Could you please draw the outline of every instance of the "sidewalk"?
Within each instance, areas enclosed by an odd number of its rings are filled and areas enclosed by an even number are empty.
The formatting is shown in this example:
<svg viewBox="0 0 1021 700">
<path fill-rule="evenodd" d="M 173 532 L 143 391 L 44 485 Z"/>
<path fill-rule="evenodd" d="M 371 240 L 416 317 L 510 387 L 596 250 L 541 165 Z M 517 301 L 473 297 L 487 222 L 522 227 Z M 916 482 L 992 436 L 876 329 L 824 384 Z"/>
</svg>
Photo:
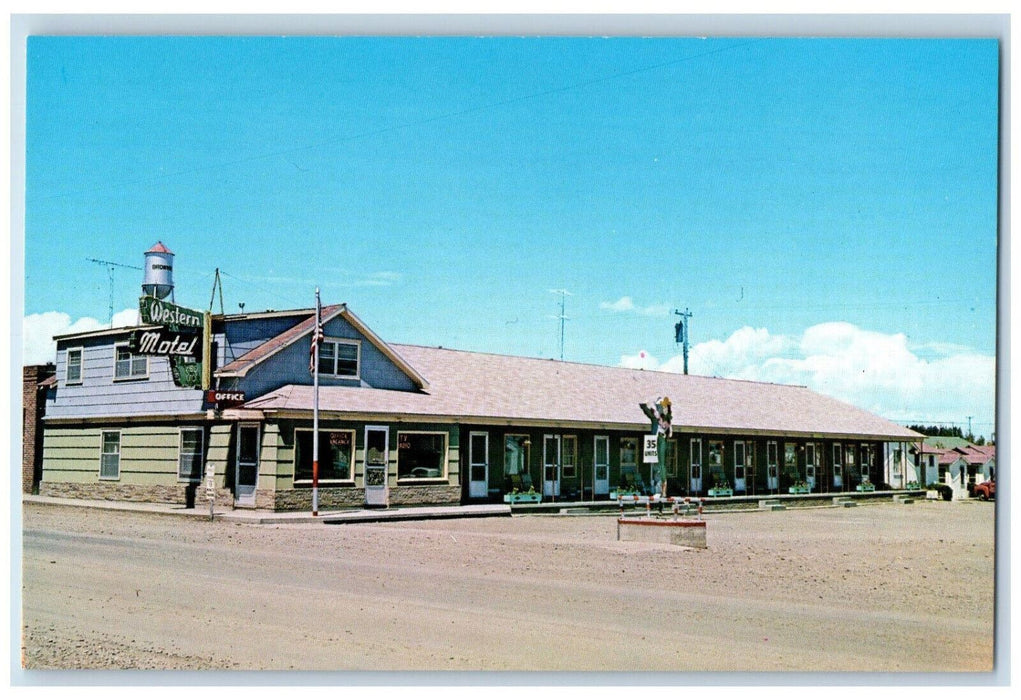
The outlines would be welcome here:
<svg viewBox="0 0 1021 700">
<path fill-rule="evenodd" d="M 328 511 L 320 511 L 316 517 L 309 512 L 279 512 L 249 509 L 233 509 L 219 505 L 214 508 L 213 519 L 248 524 L 297 524 L 310 523 L 337 524 L 454 518 L 511 516 L 510 505 L 484 505 L 421 507 Z M 29 495 L 22 495 L 22 503 L 27 503 L 158 514 L 209 520 L 210 514 L 208 503 L 189 509 L 182 504 L 146 503 L 119 501 L 71 499 Z"/>
</svg>

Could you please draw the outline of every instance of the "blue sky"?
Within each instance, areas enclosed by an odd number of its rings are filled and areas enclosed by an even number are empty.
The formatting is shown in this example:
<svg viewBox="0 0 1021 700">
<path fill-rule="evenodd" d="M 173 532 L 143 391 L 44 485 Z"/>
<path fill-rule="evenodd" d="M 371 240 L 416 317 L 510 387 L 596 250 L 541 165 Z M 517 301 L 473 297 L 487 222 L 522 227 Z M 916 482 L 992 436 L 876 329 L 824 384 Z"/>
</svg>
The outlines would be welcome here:
<svg viewBox="0 0 1021 700">
<path fill-rule="evenodd" d="M 976 434 L 992 432 L 996 334 L 998 45 L 994 40 L 944 39 L 339 38 L 33 37 L 28 44 L 26 121 L 25 360 L 45 360 L 47 334 L 110 322 L 108 271 L 89 257 L 140 267 L 144 251 L 159 239 L 175 252 L 176 300 L 195 309 L 209 306 L 215 268 L 221 270 L 226 311 L 310 307 L 317 284 L 326 303 L 345 302 L 386 340 L 543 357 L 560 357 L 559 289 L 566 289 L 565 360 L 678 370 L 673 309 L 691 309 L 692 372 L 805 384 L 898 421 L 973 422 Z M 121 267 L 114 272 L 115 311 L 135 307 L 142 273 Z"/>
</svg>

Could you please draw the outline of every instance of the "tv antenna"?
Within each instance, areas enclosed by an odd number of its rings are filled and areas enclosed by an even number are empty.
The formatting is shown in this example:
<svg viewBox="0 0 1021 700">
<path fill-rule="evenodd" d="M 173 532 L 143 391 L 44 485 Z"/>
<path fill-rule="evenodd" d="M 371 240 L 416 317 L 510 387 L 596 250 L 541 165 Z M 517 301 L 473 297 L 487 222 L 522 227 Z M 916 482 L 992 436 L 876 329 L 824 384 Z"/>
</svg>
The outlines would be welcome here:
<svg viewBox="0 0 1021 700">
<path fill-rule="evenodd" d="M 86 258 L 87 261 L 106 266 L 108 274 L 110 287 L 109 296 L 109 315 L 111 329 L 113 326 L 114 289 L 115 268 L 123 268 L 141 271 L 144 268 L 109 261 L 91 258 Z"/>
<path fill-rule="evenodd" d="M 688 375 L 688 359 L 689 343 L 688 330 L 689 320 L 693 314 L 686 308 L 684 312 L 677 310 L 673 312 L 682 318 L 675 325 L 675 339 L 677 344 L 682 344 L 683 348 L 683 374 Z"/>
<path fill-rule="evenodd" d="M 554 290 L 550 290 L 551 293 L 561 295 L 560 306 L 560 315 L 551 318 L 559 319 L 560 323 L 560 360 L 564 361 L 564 347 L 565 321 L 570 320 L 565 314 L 565 303 L 566 297 L 572 294 L 564 289 L 556 289 Z"/>
</svg>

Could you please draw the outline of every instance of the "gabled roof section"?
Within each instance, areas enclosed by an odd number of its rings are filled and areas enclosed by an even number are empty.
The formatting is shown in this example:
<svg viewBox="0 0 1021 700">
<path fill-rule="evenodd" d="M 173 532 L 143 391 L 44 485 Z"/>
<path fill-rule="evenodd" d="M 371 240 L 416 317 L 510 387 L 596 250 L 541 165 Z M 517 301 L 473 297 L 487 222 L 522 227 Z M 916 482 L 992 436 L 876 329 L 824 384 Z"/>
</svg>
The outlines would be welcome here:
<svg viewBox="0 0 1021 700">
<path fill-rule="evenodd" d="M 216 370 L 214 374 L 219 377 L 245 377 L 250 370 L 305 337 L 310 337 L 315 325 L 315 315 L 313 309 L 308 317 L 291 328 L 255 348 L 239 358 Z M 343 304 L 322 307 L 321 323 L 325 325 L 334 318 L 341 317 L 346 321 L 386 356 L 421 389 L 428 388 L 428 383 L 424 377 L 392 348 L 383 341 Z"/>
</svg>

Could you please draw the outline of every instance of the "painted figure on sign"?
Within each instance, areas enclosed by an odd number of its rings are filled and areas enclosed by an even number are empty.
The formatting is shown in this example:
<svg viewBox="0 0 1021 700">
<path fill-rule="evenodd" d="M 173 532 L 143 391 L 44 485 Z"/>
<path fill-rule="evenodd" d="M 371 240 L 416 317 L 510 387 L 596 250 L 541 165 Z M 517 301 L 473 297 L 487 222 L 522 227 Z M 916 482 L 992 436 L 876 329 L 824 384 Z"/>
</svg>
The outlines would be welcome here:
<svg viewBox="0 0 1021 700">
<path fill-rule="evenodd" d="M 658 457 L 656 475 L 659 485 L 660 495 L 665 498 L 667 493 L 667 487 L 665 469 L 665 440 L 672 436 L 672 403 L 668 397 L 661 397 L 650 403 L 643 403 L 639 406 L 651 422 L 651 432 L 657 436 Z"/>
</svg>

